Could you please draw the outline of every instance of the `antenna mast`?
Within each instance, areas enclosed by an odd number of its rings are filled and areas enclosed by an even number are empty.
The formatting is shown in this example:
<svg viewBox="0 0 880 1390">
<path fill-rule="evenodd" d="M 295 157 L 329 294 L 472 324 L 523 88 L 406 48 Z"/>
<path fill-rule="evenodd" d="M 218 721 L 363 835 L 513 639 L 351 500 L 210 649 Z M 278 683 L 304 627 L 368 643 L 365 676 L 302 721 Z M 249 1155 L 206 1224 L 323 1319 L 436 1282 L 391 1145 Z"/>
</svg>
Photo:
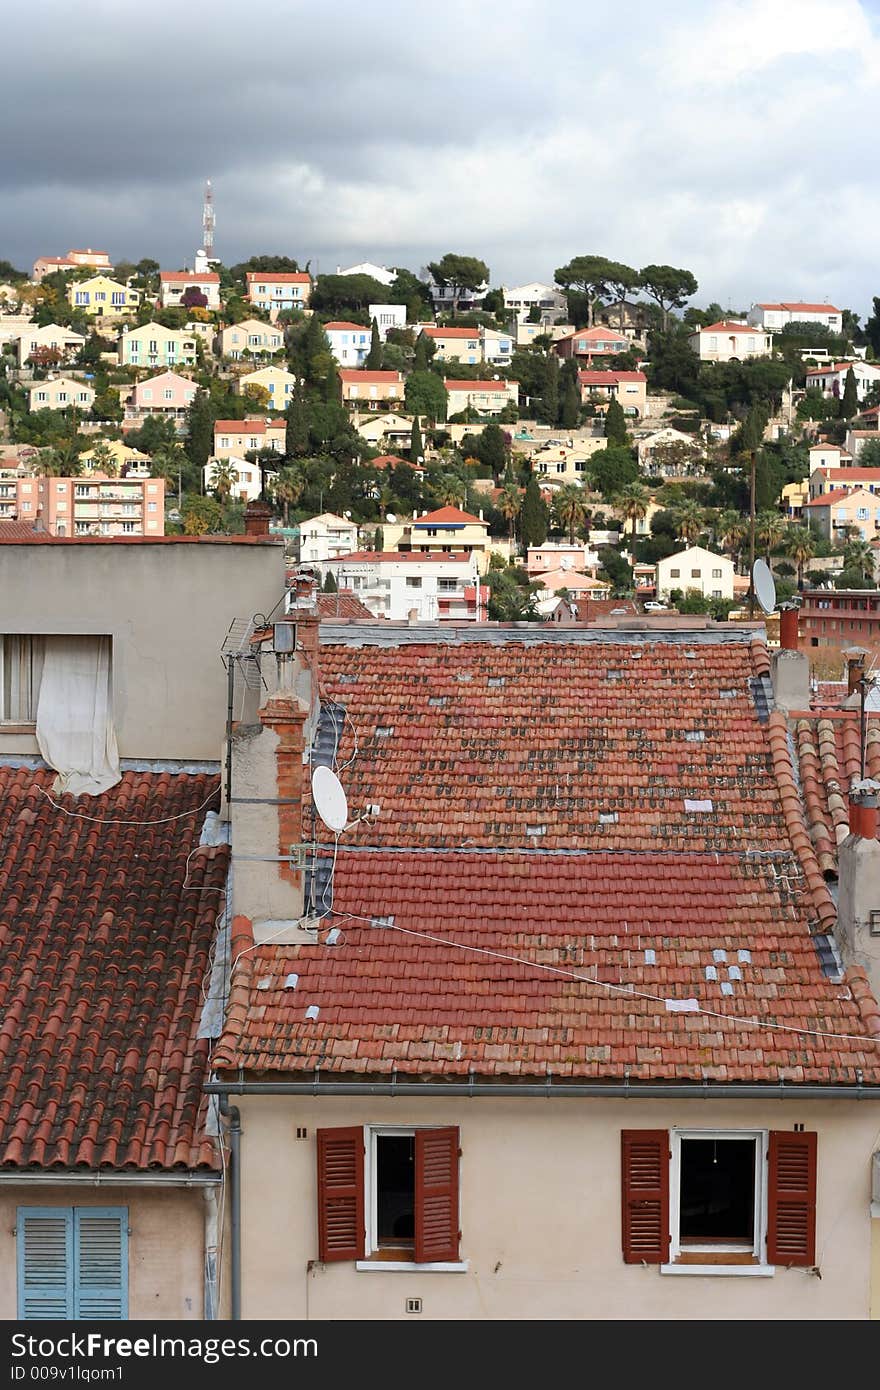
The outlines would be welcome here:
<svg viewBox="0 0 880 1390">
<path fill-rule="evenodd" d="M 207 258 L 211 258 L 213 254 L 215 218 L 211 180 L 207 179 L 205 187 L 203 210 L 203 239 L 202 246 Z"/>
</svg>

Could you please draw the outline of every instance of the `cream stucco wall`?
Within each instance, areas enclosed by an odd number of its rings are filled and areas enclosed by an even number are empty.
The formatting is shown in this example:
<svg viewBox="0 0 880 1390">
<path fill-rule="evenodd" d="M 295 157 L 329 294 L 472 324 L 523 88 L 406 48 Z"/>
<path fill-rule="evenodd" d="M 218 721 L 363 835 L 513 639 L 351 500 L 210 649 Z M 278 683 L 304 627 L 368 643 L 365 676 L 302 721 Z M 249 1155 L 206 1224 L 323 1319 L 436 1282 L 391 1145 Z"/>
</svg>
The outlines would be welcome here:
<svg viewBox="0 0 880 1390">
<path fill-rule="evenodd" d="M 205 1195 L 203 1187 L 155 1189 L 127 1187 L 116 1184 L 59 1186 L 37 1185 L 0 1187 L 0 1320 L 17 1319 L 16 1213 L 18 1207 L 127 1206 L 130 1232 L 128 1240 L 129 1316 L 130 1320 L 194 1320 L 204 1318 Z"/>
<path fill-rule="evenodd" d="M 121 758 L 218 759 L 226 721 L 226 678 L 219 652 L 232 620 L 269 612 L 284 594 L 285 581 L 282 543 L 81 541 L 0 546 L 0 629 L 3 633 L 112 635 L 115 720 Z M 0 732 L 0 754 L 37 752 L 36 740 L 30 734 Z"/>
<path fill-rule="evenodd" d="M 406 1297 L 422 1297 L 424 1317 L 434 1319 L 755 1319 L 867 1319 L 871 1259 L 870 1171 L 880 1117 L 878 1106 L 863 1102 L 602 1100 L 244 1097 L 239 1100 L 243 1126 L 242 1277 L 244 1318 L 404 1319 Z M 792 1129 L 796 1123 L 818 1132 L 817 1253 L 822 1279 L 803 1269 L 778 1269 L 772 1277 L 660 1275 L 657 1266 L 624 1265 L 621 1252 L 620 1131 L 625 1128 Z M 316 1128 L 363 1124 L 460 1126 L 461 1259 L 468 1262 L 467 1272 L 356 1270 L 353 1263 L 317 1265 Z M 880 1252 L 874 1242 L 874 1273 L 880 1273 Z M 297 1127 L 307 1128 L 307 1139 L 296 1139 Z"/>
</svg>

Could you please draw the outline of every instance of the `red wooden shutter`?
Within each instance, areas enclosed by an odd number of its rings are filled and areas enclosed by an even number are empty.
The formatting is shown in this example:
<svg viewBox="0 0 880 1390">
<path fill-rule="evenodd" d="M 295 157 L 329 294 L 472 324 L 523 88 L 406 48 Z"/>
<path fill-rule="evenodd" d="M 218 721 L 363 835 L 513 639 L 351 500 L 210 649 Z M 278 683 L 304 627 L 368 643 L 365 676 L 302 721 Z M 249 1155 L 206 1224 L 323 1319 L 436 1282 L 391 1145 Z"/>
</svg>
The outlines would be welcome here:
<svg viewBox="0 0 880 1390">
<path fill-rule="evenodd" d="M 770 1131 L 769 1140 L 768 1165 L 768 1212 L 767 1263 L 787 1266 L 814 1266 L 815 1260 L 816 1183 L 817 1134 L 809 1132 Z"/>
<path fill-rule="evenodd" d="M 667 1131 L 622 1131 L 622 1239 L 624 1263 L 663 1263 L 669 1258 L 669 1139 Z"/>
<path fill-rule="evenodd" d="M 459 1258 L 459 1130 L 455 1127 L 415 1131 L 415 1259 L 416 1263 L 457 1262 Z"/>
<path fill-rule="evenodd" d="M 325 1262 L 363 1259 L 365 1248 L 364 1185 L 364 1133 L 361 1127 L 317 1130 L 319 1260 Z"/>
</svg>

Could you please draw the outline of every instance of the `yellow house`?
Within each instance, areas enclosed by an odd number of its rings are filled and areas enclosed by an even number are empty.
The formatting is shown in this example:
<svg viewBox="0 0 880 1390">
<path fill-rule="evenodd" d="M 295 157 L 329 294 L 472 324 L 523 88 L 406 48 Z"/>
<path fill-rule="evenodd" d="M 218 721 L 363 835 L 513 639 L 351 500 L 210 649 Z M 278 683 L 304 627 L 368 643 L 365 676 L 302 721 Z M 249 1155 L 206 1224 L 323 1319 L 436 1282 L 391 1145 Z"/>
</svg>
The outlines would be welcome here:
<svg viewBox="0 0 880 1390">
<path fill-rule="evenodd" d="M 118 353 L 120 365 L 151 367 L 173 367 L 183 364 L 193 364 L 196 359 L 196 343 L 193 332 L 168 329 L 154 320 L 138 327 L 123 332 L 120 337 Z"/>
<path fill-rule="evenodd" d="M 67 289 L 67 297 L 71 306 L 91 316 L 118 318 L 135 311 L 140 302 L 141 296 L 139 291 L 131 289 L 106 275 L 100 274 L 88 279 L 72 283 Z"/>
<path fill-rule="evenodd" d="M 131 468 L 140 468 L 149 466 L 151 461 L 149 456 L 124 444 L 123 440 L 110 440 L 101 438 L 100 443 L 106 445 L 117 469 L 121 471 L 122 467 Z M 80 454 L 80 461 L 86 471 L 91 470 L 94 466 L 94 447 Z"/>
<path fill-rule="evenodd" d="M 274 410 L 284 410 L 291 400 L 296 384 L 296 377 L 291 373 L 276 366 L 268 366 L 242 376 L 238 380 L 236 388 L 239 394 L 247 394 L 247 387 L 262 387 L 268 394 L 268 406 Z"/>
</svg>

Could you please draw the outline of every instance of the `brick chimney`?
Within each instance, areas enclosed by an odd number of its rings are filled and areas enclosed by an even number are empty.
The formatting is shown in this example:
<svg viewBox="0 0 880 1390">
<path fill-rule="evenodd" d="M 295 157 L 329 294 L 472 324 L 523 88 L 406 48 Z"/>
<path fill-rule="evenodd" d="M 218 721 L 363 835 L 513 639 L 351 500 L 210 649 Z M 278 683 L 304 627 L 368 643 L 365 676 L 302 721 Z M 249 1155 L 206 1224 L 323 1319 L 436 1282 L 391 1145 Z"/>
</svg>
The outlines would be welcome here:
<svg viewBox="0 0 880 1390">
<path fill-rule="evenodd" d="M 255 500 L 248 503 L 245 509 L 245 533 L 249 536 L 269 536 L 269 524 L 272 514 L 271 509 L 266 503 L 259 500 Z"/>
<path fill-rule="evenodd" d="M 232 792 L 227 811 L 232 830 L 232 916 L 244 916 L 253 924 L 254 942 L 299 943 L 313 939 L 302 923 L 304 904 L 303 868 L 294 849 L 303 840 L 302 807 L 308 787 L 308 754 L 319 710 L 317 661 L 318 643 L 318 616 L 294 612 L 276 622 L 262 647 L 261 675 L 269 687 L 258 713 L 258 723 L 234 726 L 232 737 Z"/>
<path fill-rule="evenodd" d="M 795 710 L 808 710 L 810 699 L 810 682 L 809 661 L 806 654 L 798 650 L 798 607 L 781 607 L 780 614 L 780 648 L 773 652 L 771 659 L 771 679 L 776 707 L 786 713 Z"/>
<path fill-rule="evenodd" d="M 878 810 L 880 806 L 880 782 L 870 779 L 853 782 L 850 788 L 850 833 L 839 846 L 839 879 L 837 940 L 845 965 L 860 967 L 865 973 L 875 998 L 880 997 L 880 842 L 877 838 Z"/>
</svg>

